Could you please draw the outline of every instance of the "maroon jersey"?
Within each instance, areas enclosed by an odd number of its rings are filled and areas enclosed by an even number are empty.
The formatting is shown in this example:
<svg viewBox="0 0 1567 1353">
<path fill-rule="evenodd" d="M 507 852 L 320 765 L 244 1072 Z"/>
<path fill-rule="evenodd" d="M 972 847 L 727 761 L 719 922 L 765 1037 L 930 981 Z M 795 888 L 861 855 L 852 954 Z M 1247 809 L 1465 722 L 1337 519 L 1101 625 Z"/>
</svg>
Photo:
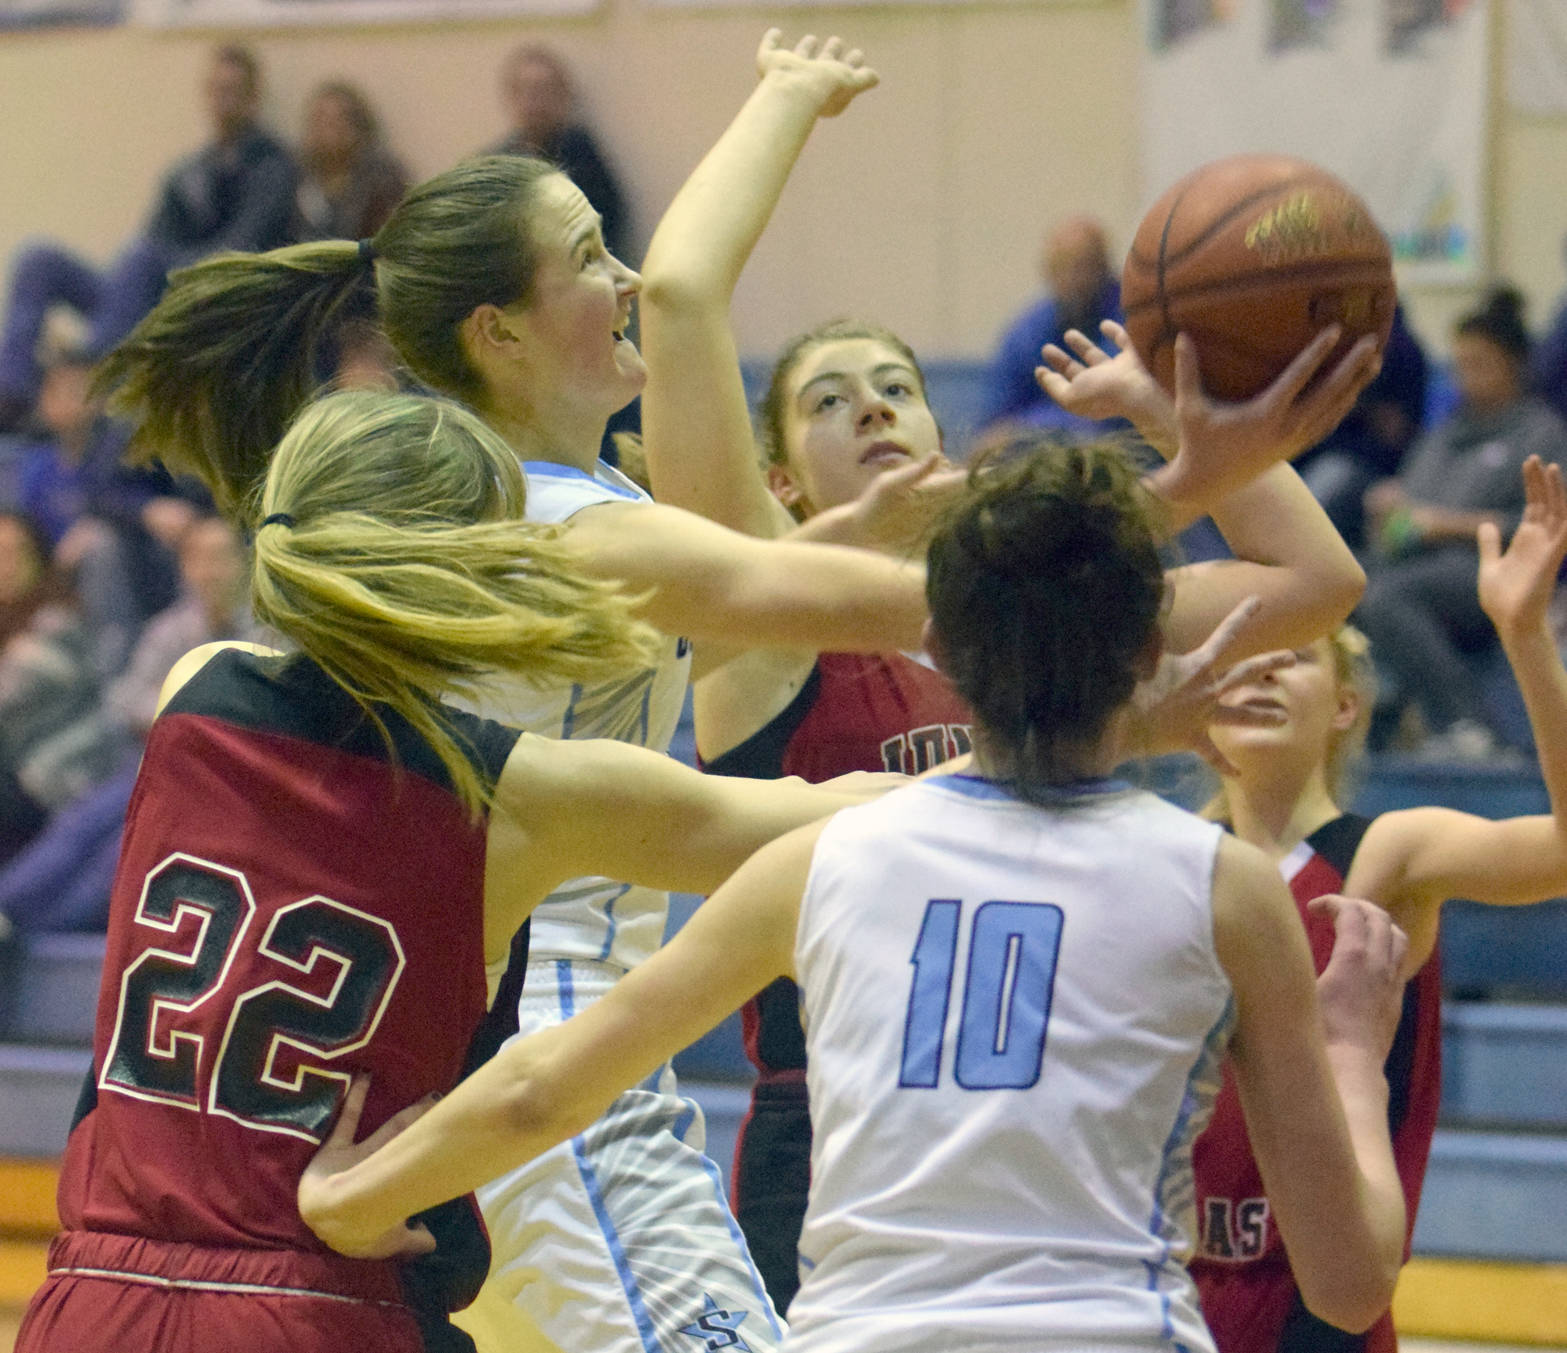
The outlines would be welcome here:
<svg viewBox="0 0 1567 1353">
<path fill-rule="evenodd" d="M 771 723 L 740 745 L 703 766 L 709 773 L 764 778 L 797 776 L 814 783 L 855 771 L 884 771 L 917 774 L 970 750 L 970 712 L 943 675 L 908 656 L 823 653 L 797 697 Z M 805 1048 L 799 1017 L 797 987 L 781 978 L 743 1008 L 742 1020 L 748 1054 L 765 1079 L 784 1073 L 788 1079 L 803 1079 Z"/>
<path fill-rule="evenodd" d="M 297 1214 L 297 1180 L 335 1118 L 352 1075 L 372 1076 L 362 1133 L 410 1102 L 454 1085 L 486 1006 L 483 949 L 484 822 L 470 820 L 434 753 L 398 716 L 383 712 L 395 753 L 355 703 L 310 661 L 226 651 L 211 660 L 175 697 L 153 727 L 130 807 L 113 894 L 94 1050 L 95 1079 L 68 1142 L 58 1198 L 67 1232 L 107 1233 L 203 1247 L 327 1253 Z M 452 711 L 449 717 L 487 783 L 494 784 L 517 735 L 502 726 Z"/>
<path fill-rule="evenodd" d="M 1233 1075 L 1227 1065 L 1210 1124 L 1195 1143 L 1193 1160 L 1201 1231 L 1197 1253 L 1189 1266 L 1198 1286 L 1204 1314 L 1221 1353 L 1390 1353 L 1398 1347 L 1390 1313 L 1363 1335 L 1353 1335 L 1322 1322 L 1304 1309 L 1250 1147 Z M 1440 1102 L 1440 955 L 1435 952 L 1406 986 L 1402 1016 L 1385 1070 L 1390 1088 L 1389 1122 L 1412 1232 Z M 1333 946 L 1333 922 L 1307 913 L 1306 903 L 1322 894 L 1340 891 L 1370 820 L 1347 814 L 1324 825 L 1285 860 L 1283 868 L 1307 929 L 1317 972 L 1324 970 Z"/>
</svg>

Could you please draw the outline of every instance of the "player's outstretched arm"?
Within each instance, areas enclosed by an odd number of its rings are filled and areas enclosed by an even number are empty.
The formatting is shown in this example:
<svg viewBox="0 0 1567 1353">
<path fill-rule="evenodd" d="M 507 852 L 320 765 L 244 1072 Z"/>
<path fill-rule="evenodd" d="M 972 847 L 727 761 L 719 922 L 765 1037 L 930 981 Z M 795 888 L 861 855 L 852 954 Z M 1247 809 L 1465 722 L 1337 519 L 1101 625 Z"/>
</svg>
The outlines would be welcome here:
<svg viewBox="0 0 1567 1353">
<path fill-rule="evenodd" d="M 1505 552 L 1494 524 L 1479 529 L 1479 597 L 1497 632 L 1525 700 L 1552 813 L 1496 821 L 1443 808 L 1417 808 L 1381 815 L 1368 829 L 1345 886 L 1386 906 L 1410 937 L 1412 962 L 1423 963 L 1436 944 L 1441 903 L 1455 896 L 1506 906 L 1533 903 L 1567 893 L 1567 676 L 1550 629 L 1548 610 L 1567 549 L 1567 492 L 1560 469 L 1530 457 L 1523 469 L 1527 501 L 1523 517 Z"/>
<path fill-rule="evenodd" d="M 723 646 L 789 648 L 817 651 L 881 652 L 918 649 L 926 611 L 923 567 L 860 549 L 807 542 L 759 540 L 664 504 L 615 504 L 589 507 L 570 519 L 565 534 L 582 552 L 580 567 L 592 576 L 622 581 L 632 593 L 645 594 L 640 616 L 666 633 Z"/>
<path fill-rule="evenodd" d="M 655 497 L 751 535 L 775 536 L 793 525 L 760 476 L 729 316 L 730 303 L 742 269 L 773 212 L 790 173 L 818 117 L 835 115 L 878 80 L 859 52 L 833 37 L 822 43 L 809 34 L 791 48 L 782 45 L 780 30 L 768 29 L 756 54 L 760 81 L 735 118 L 677 194 L 653 235 L 642 270 L 641 340 L 650 375 L 642 401 L 644 445 Z"/>
<path fill-rule="evenodd" d="M 1244 842 L 1223 841 L 1213 883 L 1217 950 L 1234 988 L 1237 1023 L 1229 1050 L 1249 1134 L 1275 1218 L 1305 1303 L 1319 1318 L 1348 1330 L 1364 1331 L 1382 1315 L 1391 1300 L 1403 1256 L 1406 1213 L 1386 1123 L 1388 1092 L 1383 1069 L 1401 1008 L 1404 937 L 1381 910 L 1363 902 L 1335 898 L 1322 904 L 1336 910 L 1337 939 L 1333 959 L 1314 990 L 1311 957 L 1295 907 L 1271 862 Z"/>
<path fill-rule="evenodd" d="M 765 847 L 704 905 L 669 944 L 618 982 L 610 994 L 563 1024 L 513 1042 L 399 1134 L 367 1151 L 351 1147 L 352 1128 L 337 1132 L 302 1177 L 297 1194 L 302 1217 L 325 1244 L 352 1257 L 381 1253 L 414 1213 L 475 1188 L 589 1126 L 621 1091 L 641 1080 L 776 977 L 790 972 L 798 907 L 819 828 L 805 828 Z M 428 1246 L 416 1233 L 407 1240 L 409 1250 Z"/>
<path fill-rule="evenodd" d="M 1179 403 L 1170 399 L 1143 366 L 1121 325 L 1108 321 L 1102 326 L 1108 349 L 1075 330 L 1066 339 L 1072 351 L 1048 345 L 1038 374 L 1042 387 L 1067 409 L 1093 418 L 1128 417 L 1148 443 L 1168 457 L 1180 446 L 1188 463 L 1224 467 L 1197 498 L 1174 499 L 1170 465 L 1148 482 L 1166 500 L 1175 528 L 1208 511 L 1236 558 L 1174 570 L 1170 575 L 1175 598 L 1165 627 L 1168 646 L 1178 654 L 1192 650 L 1248 595 L 1261 603 L 1221 656 L 1227 662 L 1272 649 L 1301 647 L 1340 623 L 1359 601 L 1365 575 L 1321 508 L 1292 469 L 1276 462 L 1303 449 L 1337 423 L 1375 367 L 1375 350 L 1362 343 L 1308 394 L 1301 393 L 1329 356 L 1338 331 L 1326 329 L 1264 394 L 1243 404 L 1221 405 L 1205 398 L 1190 343 L 1178 344 Z M 1212 488 L 1236 481 L 1237 473 L 1247 466 L 1254 477 L 1209 504 L 1198 500 Z"/>
</svg>

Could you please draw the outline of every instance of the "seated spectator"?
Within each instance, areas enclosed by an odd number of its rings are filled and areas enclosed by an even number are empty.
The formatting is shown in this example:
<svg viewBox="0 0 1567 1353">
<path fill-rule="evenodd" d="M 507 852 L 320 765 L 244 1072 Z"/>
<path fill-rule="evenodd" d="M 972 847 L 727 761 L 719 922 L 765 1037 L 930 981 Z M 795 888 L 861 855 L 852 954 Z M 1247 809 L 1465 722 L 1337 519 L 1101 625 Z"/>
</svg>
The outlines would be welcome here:
<svg viewBox="0 0 1567 1353">
<path fill-rule="evenodd" d="M 621 188 L 588 129 L 574 118 L 576 101 L 570 76 L 562 60 L 551 49 L 529 41 L 511 51 L 502 69 L 501 98 L 513 124 L 507 136 L 487 152 L 493 154 L 530 154 L 544 157 L 564 170 L 602 218 L 602 235 L 609 252 L 629 262 L 630 222 Z"/>
<path fill-rule="evenodd" d="M 35 418 L 36 434 L 22 441 L 16 459 L 14 507 L 36 520 L 48 536 L 56 565 L 68 575 L 95 640 L 99 673 L 110 676 L 119 670 L 142 622 L 172 601 L 178 579 L 170 545 L 195 509 L 178 499 L 172 479 L 160 470 L 133 469 L 122 462 L 129 430 L 108 417 L 90 395 L 91 365 L 82 352 L 60 353 L 46 369 Z"/>
<path fill-rule="evenodd" d="M 259 71 L 254 57 L 244 48 L 229 46 L 216 51 L 204 83 L 213 141 L 174 166 L 163 182 L 146 230 L 106 270 L 98 270 L 61 246 L 44 242 L 22 250 L 14 263 L 0 346 L 0 433 L 22 425 L 33 408 L 41 381 L 38 350 L 48 312 L 58 303 L 72 307 L 88 321 L 87 355 L 96 359 L 122 339 L 160 297 L 169 271 L 221 250 L 264 250 L 286 243 L 294 196 L 294 165 L 286 149 L 258 125 Z"/>
<path fill-rule="evenodd" d="M 1366 528 L 1376 548 L 1357 622 L 1372 640 L 1378 663 L 1401 696 L 1417 705 L 1433 735 L 1424 750 L 1432 757 L 1479 760 L 1495 753 L 1497 739 L 1487 720 L 1468 656 L 1488 649 L 1495 640 L 1473 585 L 1477 563 L 1476 530 L 1482 521 L 1496 522 L 1506 539 L 1523 511 L 1521 466 L 1530 454 L 1567 468 L 1567 427 L 1545 403 L 1524 392 L 1530 341 L 1522 319 L 1522 297 L 1514 288 L 1494 289 L 1482 309 L 1458 322 L 1453 343 L 1453 368 L 1461 402 L 1452 417 L 1420 438 L 1397 477 L 1379 481 L 1365 493 Z"/>
<path fill-rule="evenodd" d="M 1404 456 L 1423 427 L 1428 371 L 1424 351 L 1407 325 L 1400 305 L 1395 309 L 1393 325 L 1382 355 L 1382 367 L 1376 379 L 1363 391 L 1356 405 L 1329 437 L 1296 460 L 1295 467 L 1345 539 L 1356 549 L 1366 544 L 1363 505 L 1366 490 L 1377 480 L 1397 475 Z"/>
<path fill-rule="evenodd" d="M 1099 325 L 1103 319 L 1121 320 L 1119 284 L 1111 269 L 1103 225 L 1091 217 L 1077 216 L 1060 223 L 1046 235 L 1041 256 L 1041 275 L 1048 292 L 1013 321 L 1001 340 L 990 367 L 986 405 L 982 425 L 1017 423 L 1091 436 L 1117 425 L 1093 421 L 1065 412 L 1042 391 L 1033 374 L 1041 364 L 1041 348 L 1048 343 L 1061 344 L 1065 330 L 1076 328 L 1097 344 L 1101 339 Z"/>
<path fill-rule="evenodd" d="M 37 524 L 19 513 L 0 511 L 0 865 L 9 860 L 42 829 L 49 815 L 111 770 L 116 748 L 95 718 L 100 688 L 92 658 L 90 638 L 67 585 L 51 560 L 47 538 Z"/>
<path fill-rule="evenodd" d="M 408 180 L 402 164 L 384 148 L 375 114 L 362 91 L 344 81 L 330 81 L 317 86 L 307 102 L 298 159 L 300 176 L 296 193 L 293 232 L 295 239 L 365 239 L 375 234 L 405 192 Z"/>
<path fill-rule="evenodd" d="M 126 670 L 105 692 L 100 713 L 103 724 L 121 734 L 119 767 L 59 811 L 25 849 L 0 870 L 0 941 L 11 935 L 95 929 L 104 926 L 121 833 L 135 778 L 141 747 L 152 722 L 162 684 L 176 661 L 193 647 L 220 639 L 255 639 L 262 636 L 249 615 L 247 554 L 235 531 L 218 517 L 201 517 L 191 524 L 179 544 L 181 599 L 147 624 Z"/>
</svg>

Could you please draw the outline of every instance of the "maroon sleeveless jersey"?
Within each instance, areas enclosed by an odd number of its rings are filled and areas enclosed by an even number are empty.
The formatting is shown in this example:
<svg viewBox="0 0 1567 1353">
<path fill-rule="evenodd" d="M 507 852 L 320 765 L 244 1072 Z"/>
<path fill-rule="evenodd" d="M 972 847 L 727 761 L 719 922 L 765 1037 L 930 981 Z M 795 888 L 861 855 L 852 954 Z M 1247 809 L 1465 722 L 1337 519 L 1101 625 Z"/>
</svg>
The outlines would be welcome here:
<svg viewBox="0 0 1567 1353">
<path fill-rule="evenodd" d="M 372 1076 L 361 1135 L 422 1096 L 454 1085 L 486 1007 L 482 928 L 486 826 L 469 818 L 434 753 L 398 716 L 382 711 L 395 752 L 359 707 L 312 662 L 225 650 L 185 685 L 153 726 L 128 815 L 112 902 L 91 1080 L 66 1150 L 58 1202 L 65 1228 L 232 1249 L 326 1252 L 297 1214 L 296 1181 L 336 1117 L 351 1076 Z M 485 782 L 493 785 L 518 734 L 453 710 L 448 715 Z"/>
<path fill-rule="evenodd" d="M 773 721 L 746 741 L 703 766 L 708 773 L 763 778 L 797 776 L 814 783 L 855 771 L 884 771 L 917 774 L 969 750 L 971 713 L 942 674 L 903 654 L 877 655 L 822 653 L 798 696 Z M 780 978 L 744 1007 L 742 1017 L 747 1052 L 765 1080 L 782 1072 L 803 1082 L 805 1050 L 795 983 Z"/>
<path fill-rule="evenodd" d="M 1390 1313 L 1363 1335 L 1349 1334 L 1312 1316 L 1301 1301 L 1252 1153 L 1232 1073 L 1227 1065 L 1211 1121 L 1195 1144 L 1193 1159 L 1201 1235 L 1190 1269 L 1198 1285 L 1203 1311 L 1221 1353 L 1390 1353 L 1398 1347 Z M 1402 1016 L 1385 1070 L 1390 1088 L 1389 1118 L 1395 1156 L 1412 1231 L 1439 1106 L 1441 987 L 1439 952 L 1435 952 L 1406 986 Z M 1370 819 L 1346 814 L 1317 829 L 1282 865 L 1305 924 L 1318 974 L 1325 968 L 1333 946 L 1333 922 L 1307 913 L 1306 904 L 1315 897 L 1340 891 Z"/>
</svg>

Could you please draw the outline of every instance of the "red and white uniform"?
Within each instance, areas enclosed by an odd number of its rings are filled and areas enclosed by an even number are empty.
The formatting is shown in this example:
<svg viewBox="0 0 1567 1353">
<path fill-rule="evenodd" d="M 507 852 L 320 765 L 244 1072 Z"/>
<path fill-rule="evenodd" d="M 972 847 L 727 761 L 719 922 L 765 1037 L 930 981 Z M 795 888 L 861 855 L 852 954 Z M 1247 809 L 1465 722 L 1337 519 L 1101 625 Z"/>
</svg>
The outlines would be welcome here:
<svg viewBox="0 0 1567 1353">
<path fill-rule="evenodd" d="M 267 1350 L 424 1349 L 417 1307 L 442 1324 L 426 1297 L 443 1283 L 415 1265 L 347 1260 L 327 1251 L 298 1217 L 296 1182 L 337 1115 L 351 1076 L 371 1076 L 365 1132 L 405 1105 L 455 1084 L 486 1008 L 483 939 L 484 822 L 470 820 L 433 752 L 397 717 L 386 715 L 403 771 L 394 768 L 379 731 L 320 669 L 303 657 L 265 658 L 225 649 L 184 686 L 154 725 L 130 808 L 114 891 L 94 1045 L 94 1076 L 67 1145 L 58 1200 L 65 1231 L 51 1249 L 51 1277 L 31 1305 L 19 1350 Z M 451 711 L 485 778 L 493 784 L 518 735 L 496 724 Z M 470 1301 L 489 1259 L 476 1225 L 469 1248 L 445 1252 L 445 1308 Z"/>
<path fill-rule="evenodd" d="M 1207 1129 L 1197 1140 L 1194 1155 L 1200 1236 L 1197 1252 L 1190 1265 L 1219 1353 L 1393 1353 L 1398 1344 L 1389 1313 L 1363 1335 L 1353 1335 L 1322 1322 L 1304 1309 L 1249 1143 L 1232 1072 L 1226 1062 L 1224 1082 Z M 1406 986 L 1402 1018 L 1386 1068 L 1390 1091 L 1389 1115 L 1396 1163 L 1402 1180 L 1411 1234 L 1439 1107 L 1441 988 L 1439 954 L 1435 953 Z M 1323 894 L 1340 891 L 1370 820 L 1346 814 L 1322 826 L 1281 862 L 1281 869 L 1300 909 L 1319 974 L 1327 964 L 1334 943 L 1332 922 L 1306 913 L 1307 902 Z"/>
</svg>

